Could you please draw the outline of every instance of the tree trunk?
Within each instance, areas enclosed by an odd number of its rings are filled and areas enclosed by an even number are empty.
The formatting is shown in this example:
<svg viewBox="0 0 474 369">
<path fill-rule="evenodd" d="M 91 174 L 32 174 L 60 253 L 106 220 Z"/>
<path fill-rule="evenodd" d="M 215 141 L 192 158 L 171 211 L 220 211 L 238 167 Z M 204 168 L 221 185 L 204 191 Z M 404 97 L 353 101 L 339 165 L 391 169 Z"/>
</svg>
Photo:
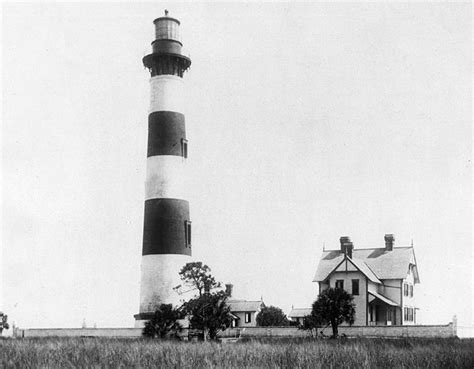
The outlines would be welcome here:
<svg viewBox="0 0 474 369">
<path fill-rule="evenodd" d="M 333 334 L 333 338 L 337 338 L 338 336 L 338 327 L 336 321 L 331 321 L 332 330 Z"/>
</svg>

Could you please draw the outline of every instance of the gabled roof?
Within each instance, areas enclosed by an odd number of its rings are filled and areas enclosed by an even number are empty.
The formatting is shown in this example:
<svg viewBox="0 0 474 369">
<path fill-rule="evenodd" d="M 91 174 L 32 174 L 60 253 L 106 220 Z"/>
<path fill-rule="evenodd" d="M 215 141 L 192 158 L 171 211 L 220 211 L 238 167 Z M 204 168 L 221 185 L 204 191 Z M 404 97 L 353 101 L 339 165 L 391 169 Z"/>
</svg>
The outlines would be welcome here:
<svg viewBox="0 0 474 369">
<path fill-rule="evenodd" d="M 255 312 L 260 310 L 264 305 L 262 301 L 258 301 L 236 300 L 228 300 L 226 305 L 229 305 L 231 312 Z"/>
<path fill-rule="evenodd" d="M 352 252 L 353 259 L 349 258 L 357 268 L 371 280 L 377 283 L 381 283 L 380 280 L 387 279 L 402 279 L 407 276 L 410 264 L 415 265 L 414 272 L 415 282 L 419 283 L 415 257 L 413 247 L 395 247 L 392 251 L 388 251 L 384 248 L 358 249 L 354 249 Z M 330 251 L 324 251 L 320 261 L 313 282 L 319 282 L 324 281 L 337 267 L 344 259 L 345 255 L 339 250 L 334 250 Z"/>
<path fill-rule="evenodd" d="M 312 308 L 292 308 L 292 309 L 288 316 L 290 318 L 302 318 L 311 314 L 312 310 Z"/>
<path fill-rule="evenodd" d="M 381 283 L 381 282 L 364 261 L 359 259 L 353 258 L 352 259 L 348 258 L 356 267 L 360 271 L 370 280 L 375 283 Z"/>
</svg>

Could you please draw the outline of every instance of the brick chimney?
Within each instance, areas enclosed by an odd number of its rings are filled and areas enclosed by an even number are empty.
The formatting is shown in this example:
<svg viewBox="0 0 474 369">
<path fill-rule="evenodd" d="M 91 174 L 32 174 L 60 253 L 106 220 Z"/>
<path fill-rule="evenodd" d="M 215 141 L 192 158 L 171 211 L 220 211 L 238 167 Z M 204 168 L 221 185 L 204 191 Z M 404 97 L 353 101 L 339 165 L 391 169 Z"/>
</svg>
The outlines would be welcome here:
<svg viewBox="0 0 474 369">
<path fill-rule="evenodd" d="M 232 293 L 233 285 L 231 284 L 225 284 L 225 293 L 229 298 L 232 297 Z"/>
<path fill-rule="evenodd" d="M 385 242 L 385 250 L 388 251 L 392 251 L 393 249 L 395 239 L 393 234 L 385 234 L 384 238 Z"/>
<path fill-rule="evenodd" d="M 353 244 L 354 243 L 351 242 L 347 243 L 346 248 L 346 255 L 350 258 L 352 259 Z"/>
<path fill-rule="evenodd" d="M 342 252 L 348 256 L 350 258 L 352 258 L 353 244 L 348 236 L 342 236 L 341 238 L 340 236 L 341 252 Z"/>
</svg>

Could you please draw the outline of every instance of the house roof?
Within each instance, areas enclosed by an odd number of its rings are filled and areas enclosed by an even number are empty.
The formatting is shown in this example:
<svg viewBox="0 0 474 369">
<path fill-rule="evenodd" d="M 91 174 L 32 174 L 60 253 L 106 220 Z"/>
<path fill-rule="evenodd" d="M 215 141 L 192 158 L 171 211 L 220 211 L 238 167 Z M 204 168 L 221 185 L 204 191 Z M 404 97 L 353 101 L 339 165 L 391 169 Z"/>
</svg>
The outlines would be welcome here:
<svg viewBox="0 0 474 369">
<path fill-rule="evenodd" d="M 353 259 L 349 258 L 359 270 L 367 276 L 371 280 L 378 283 L 384 279 L 402 279 L 406 277 L 409 269 L 410 264 L 415 265 L 414 272 L 415 282 L 419 283 L 415 257 L 413 247 L 395 247 L 392 251 L 388 251 L 384 248 L 358 249 L 354 249 L 352 252 Z M 313 281 L 316 282 L 324 281 L 344 259 L 345 255 L 341 250 L 333 250 L 331 251 L 324 251 L 321 258 Z"/>
<path fill-rule="evenodd" d="M 258 301 L 236 300 L 228 300 L 227 303 L 229 305 L 231 312 L 255 312 L 260 310 L 262 306 L 264 306 L 263 302 L 262 301 Z"/>
<path fill-rule="evenodd" d="M 292 308 L 291 312 L 289 313 L 288 317 L 293 318 L 301 318 L 310 315 L 312 311 L 312 308 Z"/>
<path fill-rule="evenodd" d="M 313 281 L 314 282 L 324 281 L 328 276 L 344 259 L 344 254 L 339 251 L 325 251 L 322 256 L 319 262 Z"/>
</svg>

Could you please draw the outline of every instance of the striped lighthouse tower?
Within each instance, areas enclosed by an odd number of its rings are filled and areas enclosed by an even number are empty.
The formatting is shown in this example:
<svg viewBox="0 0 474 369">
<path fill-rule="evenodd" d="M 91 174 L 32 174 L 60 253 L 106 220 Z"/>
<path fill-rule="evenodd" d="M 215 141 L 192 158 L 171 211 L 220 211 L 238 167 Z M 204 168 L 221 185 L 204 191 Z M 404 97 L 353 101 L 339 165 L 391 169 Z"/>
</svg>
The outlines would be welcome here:
<svg viewBox="0 0 474 369">
<path fill-rule="evenodd" d="M 144 221 L 139 314 L 135 315 L 136 326 L 142 326 L 152 315 L 161 304 L 177 304 L 180 296 L 172 289 L 180 283 L 178 272 L 189 261 L 191 254 L 191 225 L 188 202 L 186 198 L 186 161 L 188 152 L 185 125 L 183 93 L 183 73 L 191 66 L 191 60 L 182 53 L 182 45 L 180 37 L 180 21 L 171 18 L 165 10 L 165 16 L 154 20 L 155 30 L 155 39 L 152 43 L 152 53 L 143 58 L 143 63 L 151 73 L 150 83 L 151 97 L 148 121 L 148 138 Z"/>
</svg>

